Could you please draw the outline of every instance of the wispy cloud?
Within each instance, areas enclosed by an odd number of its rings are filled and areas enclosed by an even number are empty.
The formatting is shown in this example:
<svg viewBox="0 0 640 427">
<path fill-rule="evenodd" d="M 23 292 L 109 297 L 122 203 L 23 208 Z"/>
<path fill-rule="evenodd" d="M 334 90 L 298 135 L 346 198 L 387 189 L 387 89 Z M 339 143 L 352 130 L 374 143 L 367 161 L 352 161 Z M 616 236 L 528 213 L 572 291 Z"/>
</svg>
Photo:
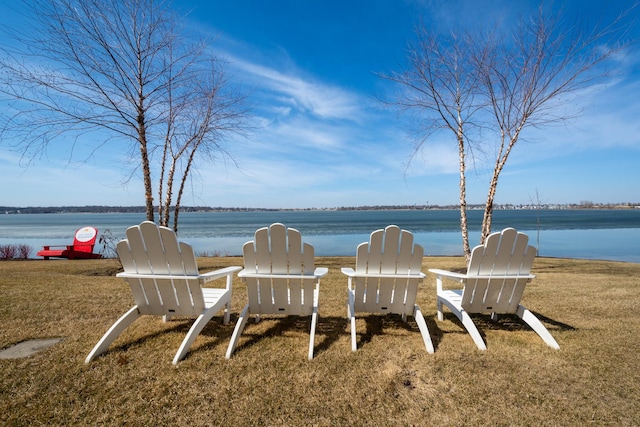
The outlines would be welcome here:
<svg viewBox="0 0 640 427">
<path fill-rule="evenodd" d="M 271 101 L 280 104 L 277 108 L 279 112 L 290 113 L 291 109 L 310 114 L 321 119 L 334 119 L 355 121 L 361 117 L 363 100 L 357 95 L 339 87 L 330 85 L 310 78 L 304 78 L 299 75 L 289 73 L 226 54 L 231 66 L 243 72 L 249 81 L 256 85 L 258 89 L 271 95 Z"/>
</svg>

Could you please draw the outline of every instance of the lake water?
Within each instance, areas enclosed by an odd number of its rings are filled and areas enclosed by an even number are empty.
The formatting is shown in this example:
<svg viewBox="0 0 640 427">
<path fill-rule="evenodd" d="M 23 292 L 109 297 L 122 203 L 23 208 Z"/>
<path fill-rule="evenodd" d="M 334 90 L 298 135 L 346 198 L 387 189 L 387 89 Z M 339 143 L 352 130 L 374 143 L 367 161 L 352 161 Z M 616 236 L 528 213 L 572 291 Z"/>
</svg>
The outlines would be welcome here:
<svg viewBox="0 0 640 427">
<path fill-rule="evenodd" d="M 322 210 L 318 211 L 274 211 L 181 213 L 178 233 L 181 240 L 191 243 L 198 254 L 240 255 L 242 244 L 252 238 L 256 229 L 279 221 L 302 232 L 303 239 L 313 245 L 318 256 L 354 256 L 357 244 L 367 240 L 371 231 L 393 223 L 414 233 L 416 242 L 424 246 L 426 255 L 462 255 L 462 246 L 459 225 L 459 212 L 455 210 L 421 210 L 343 211 Z M 640 209 L 621 210 L 500 210 L 494 212 L 493 231 L 512 226 L 528 234 L 532 245 L 538 247 L 540 256 L 613 260 L 640 263 Z M 76 228 L 87 225 L 95 226 L 102 232 L 109 231 L 115 238 L 123 238 L 125 229 L 144 220 L 144 214 L 18 214 L 0 215 L 0 244 L 27 244 L 33 248 L 32 257 L 44 245 L 70 244 Z M 471 247 L 479 243 L 482 211 L 468 211 Z"/>
</svg>

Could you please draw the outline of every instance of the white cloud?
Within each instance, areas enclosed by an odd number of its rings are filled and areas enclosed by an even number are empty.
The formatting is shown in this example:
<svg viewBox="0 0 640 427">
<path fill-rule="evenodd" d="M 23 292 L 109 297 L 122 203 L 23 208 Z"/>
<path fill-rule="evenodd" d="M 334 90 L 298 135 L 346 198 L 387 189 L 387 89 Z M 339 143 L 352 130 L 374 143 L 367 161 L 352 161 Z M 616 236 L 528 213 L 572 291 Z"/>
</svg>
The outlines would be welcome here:
<svg viewBox="0 0 640 427">
<path fill-rule="evenodd" d="M 305 112 L 322 119 L 335 119 L 357 121 L 362 114 L 361 107 L 364 101 L 357 95 L 338 87 L 304 78 L 298 75 L 290 74 L 259 64 L 250 62 L 232 55 L 225 54 L 229 59 L 231 65 L 247 75 L 250 81 L 260 89 L 272 94 L 272 99 L 277 100 L 284 105 L 275 107 L 280 111 L 289 114 L 292 108 Z"/>
</svg>

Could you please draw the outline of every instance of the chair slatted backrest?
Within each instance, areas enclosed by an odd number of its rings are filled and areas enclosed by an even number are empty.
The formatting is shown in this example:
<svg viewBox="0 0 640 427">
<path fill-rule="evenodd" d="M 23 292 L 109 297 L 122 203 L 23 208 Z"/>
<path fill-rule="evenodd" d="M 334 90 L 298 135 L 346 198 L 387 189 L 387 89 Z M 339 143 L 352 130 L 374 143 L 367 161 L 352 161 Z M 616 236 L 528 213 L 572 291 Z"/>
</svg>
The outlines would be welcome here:
<svg viewBox="0 0 640 427">
<path fill-rule="evenodd" d="M 201 314 L 205 307 L 197 265 L 192 248 L 189 244 L 178 241 L 175 233 L 171 229 L 158 226 L 152 222 L 146 221 L 141 224 L 127 228 L 126 239 L 118 242 L 117 251 L 127 276 L 125 278 L 131 287 L 135 302 L 141 314 L 197 316 Z M 135 277 L 142 274 L 147 277 Z"/>
<path fill-rule="evenodd" d="M 92 253 L 94 248 L 98 232 L 97 228 L 91 227 L 84 227 L 77 230 L 74 236 L 73 246 L 73 250 L 77 252 L 83 252 Z"/>
<path fill-rule="evenodd" d="M 414 237 L 412 233 L 406 230 L 401 230 L 398 226 L 390 225 L 384 229 L 380 229 L 371 233 L 369 242 L 362 243 L 357 248 L 355 273 L 372 274 L 372 276 L 354 277 L 353 282 L 355 297 L 355 312 L 409 314 L 413 313 L 418 287 L 423 278 L 414 276 L 420 274 L 423 255 L 423 246 L 414 243 Z M 392 277 L 375 277 L 376 274 L 394 275 Z M 413 278 L 407 275 L 414 274 Z"/>
<path fill-rule="evenodd" d="M 279 223 L 275 223 L 268 227 L 258 229 L 255 233 L 255 239 L 243 245 L 244 268 L 247 272 L 264 274 L 270 277 L 245 277 L 247 288 L 250 313 L 258 314 L 278 314 L 311 315 L 313 311 L 314 285 L 318 280 L 313 277 L 306 277 L 302 275 L 312 275 L 315 269 L 314 252 L 313 246 L 303 242 L 299 231 Z"/>
<path fill-rule="evenodd" d="M 462 306 L 467 312 L 487 314 L 512 314 L 516 312 L 527 283 L 536 253 L 536 248 L 528 244 L 528 236 L 512 228 L 507 228 L 500 232 L 492 233 L 487 239 L 484 245 L 476 246 L 472 251 L 467 273 L 468 277 L 463 291 Z"/>
</svg>

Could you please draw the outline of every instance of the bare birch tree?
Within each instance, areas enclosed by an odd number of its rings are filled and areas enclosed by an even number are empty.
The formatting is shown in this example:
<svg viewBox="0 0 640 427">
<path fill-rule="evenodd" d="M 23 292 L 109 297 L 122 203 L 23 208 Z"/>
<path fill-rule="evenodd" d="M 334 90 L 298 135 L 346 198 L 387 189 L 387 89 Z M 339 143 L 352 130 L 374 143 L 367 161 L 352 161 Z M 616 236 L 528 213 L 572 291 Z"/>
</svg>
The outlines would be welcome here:
<svg viewBox="0 0 640 427">
<path fill-rule="evenodd" d="M 0 92 L 13 102 L 2 124 L 3 137 L 17 141 L 26 158 L 40 156 L 49 148 L 61 143 L 61 135 L 78 143 L 87 144 L 88 136 L 103 138 L 92 149 L 96 150 L 105 144 L 121 144 L 123 152 L 133 149 L 134 173 L 140 172 L 143 179 L 147 220 L 155 220 L 153 174 L 158 172 L 159 206 L 163 204 L 162 192 L 166 193 L 165 204 L 170 204 L 174 180 L 163 181 L 166 156 L 160 156 L 159 165 L 154 164 L 154 153 L 158 151 L 170 154 L 172 161 L 168 171 L 173 179 L 178 163 L 185 164 L 181 181 L 186 182 L 198 152 L 206 152 L 220 146 L 220 131 L 224 129 L 238 130 L 242 128 L 240 97 L 232 101 L 222 96 L 227 79 L 211 79 L 212 63 L 217 67 L 222 64 L 209 53 L 205 43 L 192 41 L 182 35 L 178 17 L 171 11 L 169 2 L 162 0 L 33 0 L 28 2 L 35 24 L 33 28 L 11 29 L 11 42 L 2 47 L 0 62 Z M 211 115 L 203 118 L 198 115 L 208 111 Z M 225 106 L 234 107 L 232 112 L 225 111 Z M 224 120 L 229 113 L 235 121 Z M 219 120 L 223 121 L 223 126 L 216 127 Z"/>
<path fill-rule="evenodd" d="M 436 132 L 444 129 L 455 135 L 459 155 L 461 228 L 463 239 L 463 250 L 466 257 L 470 256 L 466 210 L 465 176 L 474 151 L 495 155 L 485 206 L 481 230 L 481 244 L 491 232 L 494 202 L 500 175 L 524 130 L 532 127 L 539 128 L 575 117 L 575 113 L 562 108 L 573 94 L 596 83 L 606 75 L 606 70 L 599 66 L 622 49 L 621 41 L 627 28 L 622 23 L 623 13 L 610 25 L 583 32 L 578 30 L 577 22 L 570 22 L 561 14 L 547 12 L 540 6 L 538 13 L 530 18 L 521 20 L 512 32 L 506 35 L 482 30 L 460 34 L 453 31 L 445 38 L 423 25 L 416 30 L 417 41 L 409 46 L 406 70 L 382 76 L 397 83 L 403 88 L 394 103 L 401 108 L 412 110 L 423 126 L 417 139 L 414 154 L 423 148 Z"/>
<path fill-rule="evenodd" d="M 208 75 L 200 74 L 198 81 L 189 83 L 179 102 L 175 103 L 175 97 L 171 96 L 168 106 L 169 116 L 166 125 L 166 133 L 160 165 L 158 197 L 161 202 L 158 207 L 159 221 L 161 225 L 168 226 L 173 208 L 173 229 L 177 232 L 179 214 L 185 187 L 197 157 L 213 162 L 218 154 L 234 161 L 233 156 L 227 150 L 223 142 L 225 136 L 231 133 L 243 133 L 246 128 L 246 110 L 244 106 L 244 96 L 236 91 L 221 90 L 229 86 L 223 65 L 218 61 L 211 61 Z M 178 180 L 178 191 L 174 202 L 174 184 Z M 180 92 L 172 87 L 169 92 L 173 95 Z"/>
<path fill-rule="evenodd" d="M 406 110 L 416 112 L 417 133 L 418 137 L 414 147 L 413 156 L 417 154 L 430 137 L 443 130 L 453 135 L 457 144 L 459 175 L 459 192 L 461 232 L 464 252 L 470 253 L 468 236 L 466 190 L 466 162 L 468 151 L 472 148 L 473 140 L 471 133 L 476 131 L 478 122 L 474 120 L 482 105 L 478 96 L 480 80 L 467 55 L 472 46 L 473 41 L 467 37 L 459 37 L 452 33 L 446 42 L 423 27 L 416 30 L 417 40 L 408 48 L 408 66 L 402 71 L 382 75 L 382 77 L 401 84 L 404 88 L 396 104 Z"/>
<path fill-rule="evenodd" d="M 580 29 L 577 22 L 568 22 L 566 15 L 552 13 L 540 7 L 534 18 L 521 20 L 512 37 L 513 43 L 506 43 L 494 34 L 482 34 L 488 47 L 480 51 L 493 53 L 489 59 L 486 55 L 476 56 L 476 69 L 482 80 L 482 96 L 488 100 L 488 111 L 493 118 L 498 140 L 495 151 L 496 155 L 487 195 L 481 231 L 481 244 L 491 232 L 494 202 L 500 176 L 512 151 L 525 129 L 541 127 L 573 118 L 577 112 L 562 108 L 577 92 L 601 81 L 607 74 L 607 70 L 598 66 L 620 51 L 622 38 L 626 29 L 621 20 L 629 11 L 623 12 L 612 24 L 586 31 Z"/>
</svg>

